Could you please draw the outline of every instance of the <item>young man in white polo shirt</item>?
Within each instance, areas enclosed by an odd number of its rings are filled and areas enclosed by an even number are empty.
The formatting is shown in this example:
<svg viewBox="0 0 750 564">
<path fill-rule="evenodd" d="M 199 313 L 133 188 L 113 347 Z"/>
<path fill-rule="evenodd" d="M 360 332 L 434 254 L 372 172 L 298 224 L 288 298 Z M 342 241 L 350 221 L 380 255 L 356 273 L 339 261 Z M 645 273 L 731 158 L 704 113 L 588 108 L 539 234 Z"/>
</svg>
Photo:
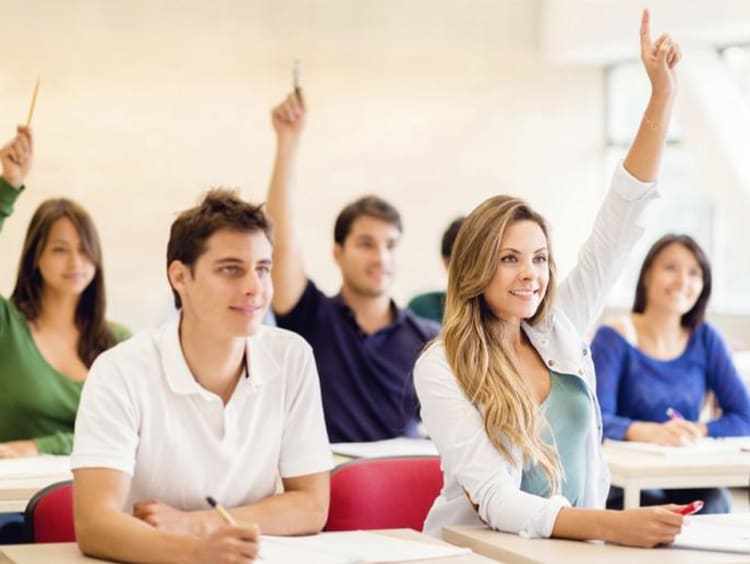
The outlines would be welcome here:
<svg viewBox="0 0 750 564">
<path fill-rule="evenodd" d="M 264 212 L 225 190 L 213 190 L 198 207 L 183 212 L 172 225 L 167 252 L 168 277 L 181 313 L 180 320 L 136 336 L 100 356 L 92 367 L 83 391 L 76 424 L 73 457 L 76 535 L 83 553 L 132 562 L 251 562 L 258 551 L 258 531 L 275 536 L 319 532 L 327 519 L 331 454 L 325 430 L 316 366 L 310 346 L 294 333 L 260 324 L 272 297 L 270 227 Z M 210 495 L 227 508 L 239 526 L 228 526 L 205 501 Z M 276 493 L 277 476 L 281 477 L 284 493 Z"/>
</svg>

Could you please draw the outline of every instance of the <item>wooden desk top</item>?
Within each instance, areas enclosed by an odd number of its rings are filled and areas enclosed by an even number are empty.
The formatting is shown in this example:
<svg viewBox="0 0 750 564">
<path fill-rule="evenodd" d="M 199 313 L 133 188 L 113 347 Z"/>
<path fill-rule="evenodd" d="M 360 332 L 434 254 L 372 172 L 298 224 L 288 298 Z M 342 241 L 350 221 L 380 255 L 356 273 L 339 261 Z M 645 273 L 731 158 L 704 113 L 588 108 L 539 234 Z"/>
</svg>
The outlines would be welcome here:
<svg viewBox="0 0 750 564">
<path fill-rule="evenodd" d="M 72 479 L 72 473 L 67 473 L 58 475 L 28 478 L 0 479 L 0 513 L 5 512 L 21 512 L 25 510 L 26 505 L 31 497 L 38 491 L 56 482 Z"/>
<path fill-rule="evenodd" d="M 56 456 L 42 455 L 37 457 L 0 460 L 0 512 L 20 512 L 24 510 L 29 499 L 39 490 L 51 484 L 61 481 L 73 479 L 70 469 L 70 458 L 66 456 Z"/>
<path fill-rule="evenodd" d="M 48 544 L 9 545 L 0 546 L 0 564 L 11 564 L 15 563 L 32 564 L 91 564 L 97 562 L 110 562 L 83 556 L 75 543 L 52 543 Z M 460 556 L 411 562 L 410 564 L 496 564 L 496 562 L 485 557 L 475 554 L 469 554 Z M 432 543 L 441 543 L 442 541 L 409 529 L 399 529 L 383 531 L 371 531 L 403 539 Z"/>
<path fill-rule="evenodd" d="M 514 534 L 503 533 L 484 528 L 468 527 L 445 527 L 443 534 L 444 540 L 460 546 L 467 547 L 478 553 L 509 564 L 534 564 L 538 563 L 575 564 L 597 563 L 618 564 L 682 564 L 686 563 L 705 564 L 747 564 L 750 559 L 749 555 L 672 548 L 640 549 L 607 544 L 559 539 L 527 539 Z M 718 522 L 725 521 L 750 525 L 750 513 L 697 517 L 693 519 L 703 519 Z"/>
<path fill-rule="evenodd" d="M 680 456 L 659 455 L 608 447 L 606 441 L 603 447 L 605 458 L 612 473 L 627 478 L 631 478 L 663 476 L 676 477 L 717 474 L 718 475 L 734 474 L 750 476 L 750 452 L 724 453 L 692 458 Z"/>
</svg>

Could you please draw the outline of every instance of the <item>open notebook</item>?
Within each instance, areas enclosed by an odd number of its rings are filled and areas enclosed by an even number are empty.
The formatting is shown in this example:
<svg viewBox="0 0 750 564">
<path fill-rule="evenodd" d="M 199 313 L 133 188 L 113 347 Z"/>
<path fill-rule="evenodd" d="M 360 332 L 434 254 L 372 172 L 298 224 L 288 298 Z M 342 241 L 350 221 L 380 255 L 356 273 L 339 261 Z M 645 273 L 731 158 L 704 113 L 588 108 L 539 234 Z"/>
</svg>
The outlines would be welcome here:
<svg viewBox="0 0 750 564">
<path fill-rule="evenodd" d="M 317 535 L 297 537 L 284 537 L 262 536 L 260 542 L 260 562 L 267 564 L 298 564 L 302 562 L 314 562 L 318 564 L 355 564 L 405 562 L 453 556 L 471 553 L 469 549 L 443 544 L 406 540 L 380 534 L 361 531 L 321 533 Z"/>
<path fill-rule="evenodd" d="M 702 522 L 697 520 L 691 520 L 683 526 L 682 532 L 676 538 L 671 547 L 739 553 L 750 555 L 750 528 L 746 525 L 740 525 Z"/>
<path fill-rule="evenodd" d="M 624 451 L 637 452 L 662 456 L 677 456 L 696 457 L 715 454 L 736 454 L 742 452 L 750 452 L 750 437 L 734 437 L 720 439 L 704 438 L 691 445 L 681 446 L 668 446 L 651 443 L 632 441 L 617 441 L 607 440 L 604 445 L 609 449 Z"/>
</svg>

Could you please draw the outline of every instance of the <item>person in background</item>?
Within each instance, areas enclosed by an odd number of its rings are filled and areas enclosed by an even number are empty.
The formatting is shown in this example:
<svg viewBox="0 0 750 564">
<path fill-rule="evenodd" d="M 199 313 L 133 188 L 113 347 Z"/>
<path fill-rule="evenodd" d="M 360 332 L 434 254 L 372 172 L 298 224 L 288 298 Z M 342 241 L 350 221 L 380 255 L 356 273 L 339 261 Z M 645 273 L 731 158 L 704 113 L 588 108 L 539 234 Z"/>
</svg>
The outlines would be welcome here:
<svg viewBox="0 0 750 564">
<path fill-rule="evenodd" d="M 40 454 L 69 454 L 72 447 L 74 423 L 82 387 L 90 366 L 98 355 L 129 335 L 125 328 L 105 320 L 106 301 L 100 242 L 93 221 L 80 205 L 68 199 L 49 199 L 38 206 L 28 227 L 22 249 L 15 286 L 9 299 L 0 296 L 0 443 L 0 458 L 30 457 Z M 33 156 L 33 135 L 30 129 L 19 126 L 15 137 L 0 150 L 2 173 L 0 180 L 0 229 L 11 214 L 16 200 L 25 189 L 24 182 L 31 168 Z M 21 529 L 8 523 L 0 533 L 6 542 L 12 540 L 11 528 Z M 5 521 L 19 522 L 6 516 Z"/>
<path fill-rule="evenodd" d="M 157 329 L 139 334 L 100 356 L 93 366 L 82 396 L 75 431 L 75 444 L 72 458 L 76 538 L 82 551 L 89 555 L 132 562 L 251 562 L 257 554 L 259 529 L 270 535 L 316 534 L 326 523 L 329 499 L 329 471 L 333 462 L 324 426 L 318 379 L 311 348 L 298 334 L 261 324 L 273 294 L 271 279 L 272 247 L 270 223 L 260 207 L 245 202 L 230 190 L 211 190 L 199 205 L 181 213 L 172 225 L 167 251 L 167 275 L 181 316 Z M 225 506 L 238 525 L 228 525 L 205 501 L 209 494 Z"/>
<path fill-rule="evenodd" d="M 597 374 L 597 392 L 603 415 L 604 437 L 615 440 L 638 441 L 678 446 L 693 444 L 698 438 L 750 435 L 750 401 L 747 390 L 733 363 L 730 351 L 716 329 L 703 320 L 711 292 L 711 266 L 701 247 L 688 235 L 668 234 L 656 241 L 647 253 L 639 274 L 632 313 L 606 322 L 595 334 L 591 347 Z M 688 502 L 696 498 L 704 501 L 703 513 L 718 513 L 731 511 L 730 493 L 721 488 L 677 490 L 641 490 L 641 505 Z M 708 391 L 713 394 L 721 410 L 721 416 L 705 423 L 698 420 Z M 607 504 L 611 507 L 622 507 L 622 489 L 614 487 Z"/>
<path fill-rule="evenodd" d="M 401 216 L 391 204 L 376 196 L 367 196 L 357 199 L 342 210 L 335 221 L 333 255 L 342 276 L 341 291 L 333 297 L 325 296 L 307 276 L 294 215 L 295 203 L 294 169 L 299 145 L 307 114 L 302 91 L 295 91 L 271 111 L 277 143 L 276 156 L 267 199 L 268 213 L 276 227 L 276 244 L 274 248 L 274 291 L 273 307 L 278 326 L 292 330 L 303 336 L 313 347 L 320 377 L 325 419 L 331 442 L 375 441 L 405 435 L 418 435 L 418 409 L 412 378 L 414 362 L 426 343 L 438 335 L 439 325 L 398 307 L 389 294 L 397 266 L 397 254 L 402 231 Z"/>
<path fill-rule="evenodd" d="M 422 294 L 416 296 L 408 303 L 407 307 L 418 316 L 442 323 L 445 304 L 445 291 L 435 291 Z M 447 271 L 449 262 L 456 237 L 465 217 L 461 216 L 452 221 L 443 234 L 441 242 L 441 255 L 444 266 Z"/>
<path fill-rule="evenodd" d="M 651 84 L 651 96 L 635 139 L 623 163 L 618 168 L 575 268 L 558 288 L 546 221 L 521 200 L 510 196 L 494 196 L 470 213 L 459 233 L 450 262 L 443 328 L 439 339 L 422 354 L 415 367 L 415 380 L 425 426 L 441 457 L 445 483 L 423 526 L 426 533 L 440 536 L 443 527 L 451 525 L 483 526 L 524 536 L 606 540 L 620 544 L 649 547 L 673 541 L 682 528 L 684 506 L 670 505 L 623 511 L 604 510 L 609 484 L 608 473 L 601 449 L 601 415 L 596 398 L 594 367 L 583 335 L 598 316 L 606 296 L 642 231 L 642 213 L 655 195 L 655 184 L 677 86 L 675 68 L 680 60 L 680 48 L 668 35 L 651 42 L 648 11 L 644 11 L 641 23 L 641 57 Z"/>
</svg>

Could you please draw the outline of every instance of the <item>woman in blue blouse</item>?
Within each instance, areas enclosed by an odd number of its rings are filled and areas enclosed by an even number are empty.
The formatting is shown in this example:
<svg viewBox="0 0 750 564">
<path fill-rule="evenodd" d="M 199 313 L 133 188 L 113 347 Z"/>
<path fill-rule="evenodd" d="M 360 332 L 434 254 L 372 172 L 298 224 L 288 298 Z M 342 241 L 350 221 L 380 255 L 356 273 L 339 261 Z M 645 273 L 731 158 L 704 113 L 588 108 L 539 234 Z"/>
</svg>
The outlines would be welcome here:
<svg viewBox="0 0 750 564">
<path fill-rule="evenodd" d="M 714 437 L 750 435 L 750 397 L 731 359 L 729 350 L 717 331 L 703 320 L 711 289 L 711 271 L 707 256 L 690 236 L 669 234 L 658 240 L 647 253 L 638 279 L 632 313 L 601 327 L 594 338 L 591 348 L 597 375 L 597 391 L 603 416 L 604 436 L 611 439 L 649 442 L 667 445 L 687 445 L 704 436 Z M 704 513 L 728 512 L 731 508 L 728 493 L 722 489 L 703 490 L 643 490 L 641 500 L 642 505 L 689 502 L 696 498 L 705 500 Z M 708 391 L 713 392 L 721 409 L 721 416 L 707 423 L 697 421 Z M 607 507 L 622 507 L 622 492 L 613 487 Z"/>
</svg>

